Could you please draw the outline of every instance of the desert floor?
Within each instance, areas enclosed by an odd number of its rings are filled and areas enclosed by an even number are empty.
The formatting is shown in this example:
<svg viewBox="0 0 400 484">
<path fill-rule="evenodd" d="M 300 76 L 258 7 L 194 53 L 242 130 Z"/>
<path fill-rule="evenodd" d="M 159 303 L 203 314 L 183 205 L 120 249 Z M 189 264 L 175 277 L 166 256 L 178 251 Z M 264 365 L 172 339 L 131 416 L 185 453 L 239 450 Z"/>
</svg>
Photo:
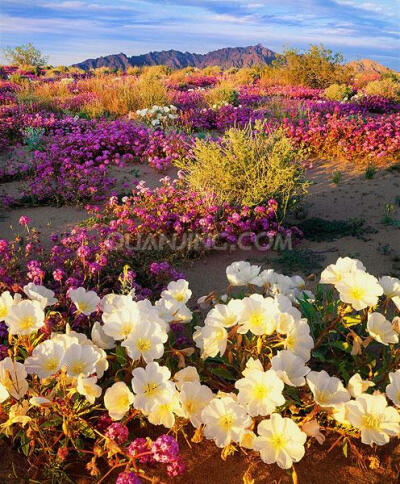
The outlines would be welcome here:
<svg viewBox="0 0 400 484">
<path fill-rule="evenodd" d="M 302 211 L 291 222 L 303 226 L 309 224 L 305 240 L 295 249 L 284 254 L 250 251 L 214 252 L 200 259 L 181 264 L 196 298 L 213 290 L 223 291 L 226 287 L 225 268 L 232 261 L 245 259 L 258 264 L 262 263 L 286 274 L 300 274 L 308 277 L 318 273 L 321 267 L 336 260 L 340 256 L 360 257 L 369 272 L 377 276 L 385 274 L 400 277 L 400 169 L 379 170 L 372 179 L 366 179 L 364 173 L 343 170 L 343 166 L 318 162 L 306 173 L 311 183 Z M 376 470 L 376 461 L 370 460 L 368 470 L 358 467 L 356 456 L 350 449 L 346 459 L 340 445 L 326 452 L 335 442 L 329 435 L 322 447 L 314 442 L 303 460 L 296 466 L 299 484 L 344 484 L 350 482 L 357 484 L 394 484 L 400 481 L 393 470 L 400 462 L 400 444 L 398 440 L 378 451 L 377 455 L 384 470 Z M 188 470 L 181 479 L 173 482 L 211 484 L 240 483 L 246 470 L 256 483 L 291 483 L 291 477 L 276 466 L 268 466 L 257 463 L 251 456 L 244 457 L 238 452 L 223 462 L 219 456 L 219 450 L 212 444 L 205 442 L 194 444 L 195 452 L 191 453 L 187 443 L 182 441 L 183 456 L 187 458 Z M 71 207 L 23 207 L 16 209 L 0 210 L 0 238 L 13 238 L 24 230 L 17 224 L 20 215 L 28 215 L 31 219 L 31 225 L 37 227 L 45 238 L 53 232 L 62 232 L 86 218 L 86 211 Z M 2 457 L 0 467 L 0 483 L 39 482 L 26 479 L 26 464 L 20 456 L 0 442 Z M 150 168 L 140 166 L 139 178 L 146 180 L 150 186 L 155 186 L 160 176 Z M 116 172 L 120 183 L 131 179 L 137 174 L 131 166 Z M 0 193 L 17 194 L 22 181 L 0 185 Z M 325 225 L 308 222 L 317 216 L 327 222 L 340 221 L 329 228 L 335 233 L 327 233 Z M 71 470 L 73 482 L 92 482 L 79 475 L 81 470 Z M 332 182 L 333 172 L 341 170 L 342 176 L 338 185 Z M 167 174 L 173 177 L 176 170 L 171 169 Z M 115 482 L 111 477 L 104 482 Z"/>
</svg>

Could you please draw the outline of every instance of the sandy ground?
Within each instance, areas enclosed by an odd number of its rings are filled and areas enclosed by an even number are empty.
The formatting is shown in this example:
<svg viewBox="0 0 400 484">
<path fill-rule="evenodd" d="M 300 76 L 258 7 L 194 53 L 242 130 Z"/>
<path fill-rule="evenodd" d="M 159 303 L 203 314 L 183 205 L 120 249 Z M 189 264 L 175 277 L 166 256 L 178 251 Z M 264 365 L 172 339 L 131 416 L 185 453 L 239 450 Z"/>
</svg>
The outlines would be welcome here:
<svg viewBox="0 0 400 484">
<path fill-rule="evenodd" d="M 299 273 L 305 276 L 319 271 L 318 264 L 323 266 L 336 260 L 339 256 L 351 256 L 360 258 L 370 272 L 376 275 L 389 274 L 400 276 L 400 228 L 381 223 L 388 203 L 391 207 L 390 216 L 395 220 L 400 220 L 400 206 L 396 206 L 396 197 L 400 197 L 400 171 L 379 171 L 370 181 L 361 173 L 344 173 L 339 184 L 332 183 L 332 174 L 336 171 L 334 167 L 319 163 L 307 174 L 312 183 L 305 201 L 305 218 L 316 217 L 331 220 L 348 220 L 352 218 L 363 218 L 372 231 L 359 237 L 348 236 L 332 241 L 317 242 L 305 240 L 293 251 L 294 257 L 308 255 L 307 264 L 289 272 L 279 259 L 280 255 L 276 253 L 264 253 L 253 250 L 249 251 L 215 252 L 202 259 L 184 262 L 181 266 L 187 276 L 195 298 L 216 289 L 221 292 L 226 288 L 225 267 L 235 260 L 245 260 L 270 266 L 287 273 Z M 398 440 L 378 451 L 378 458 L 381 465 L 379 469 L 360 469 L 352 456 L 345 458 L 340 447 L 326 453 L 333 441 L 329 439 L 322 447 L 313 442 L 305 457 L 296 467 L 300 484 L 348 484 L 398 484 L 398 469 L 400 465 L 400 446 Z M 290 477 L 276 466 L 261 465 L 254 456 L 237 453 L 224 462 L 219 458 L 219 450 L 209 441 L 193 445 L 191 450 L 182 442 L 183 454 L 187 459 L 188 471 L 182 478 L 173 482 L 200 484 L 224 484 L 241 483 L 243 474 L 250 468 L 252 477 L 256 483 L 282 484 L 291 482 Z M 39 207 L 0 210 L 0 237 L 10 238 L 25 230 L 17 224 L 20 215 L 28 215 L 45 238 L 53 232 L 62 232 L 86 218 L 86 211 L 71 207 Z M 21 457 L 3 444 L 0 449 L 4 458 L 0 467 L 0 483 L 27 483 L 25 464 Z M 118 188 L 123 190 L 123 184 L 138 175 L 135 166 L 122 169 L 113 169 L 113 175 L 118 176 Z M 156 186 L 161 175 L 148 167 L 138 166 L 139 178 L 145 179 L 150 186 Z M 0 190 L 18 192 L 19 182 L 3 184 Z M 83 472 L 80 468 L 73 478 L 76 483 L 94 482 L 82 476 Z M 172 168 L 167 175 L 174 176 L 176 171 Z M 111 483 L 116 481 L 114 477 L 104 482 Z M 164 483 L 173 481 L 162 476 Z M 294 219 L 294 224 L 303 221 Z"/>
<path fill-rule="evenodd" d="M 369 272 L 375 275 L 387 275 L 400 276 L 400 227 L 387 226 L 382 223 L 386 205 L 391 203 L 394 207 L 390 215 L 394 220 L 400 220 L 400 206 L 395 206 L 396 197 L 400 197 L 400 172 L 383 170 L 375 174 L 373 179 L 367 180 L 364 174 L 356 173 L 344 173 L 339 185 L 332 183 L 332 168 L 321 162 L 308 172 L 308 179 L 313 182 L 305 199 L 306 218 L 317 217 L 329 220 L 365 219 L 365 226 L 372 232 L 363 234 L 362 238 L 350 236 L 342 237 L 336 240 L 316 242 L 305 239 L 293 251 L 311 257 L 311 263 L 303 270 L 296 268 L 295 272 L 307 277 L 313 272 L 318 273 L 318 263 L 323 267 L 333 262 L 340 256 L 351 256 L 361 259 Z M 255 250 L 236 250 L 229 253 L 225 252 L 212 253 L 202 260 L 182 264 L 182 268 L 185 273 L 196 296 L 206 294 L 214 289 L 221 291 L 226 288 L 225 267 L 233 261 L 244 260 L 270 267 L 272 263 L 275 269 L 284 272 L 288 269 L 277 261 L 279 254 L 272 252 L 265 253 Z M 302 220 L 292 219 L 294 225 Z"/>
<path fill-rule="evenodd" d="M 195 298 L 214 290 L 222 291 L 226 288 L 225 267 L 235 260 L 246 260 L 269 267 L 273 263 L 276 270 L 284 272 L 294 272 L 306 276 L 313 272 L 318 272 L 319 267 L 335 261 L 340 256 L 351 256 L 360 258 L 370 272 L 376 275 L 390 274 L 400 276 L 400 228 L 382 223 L 388 203 L 393 207 L 389 217 L 400 221 L 400 206 L 396 205 L 396 198 L 400 196 L 400 170 L 382 170 L 376 173 L 372 179 L 366 179 L 364 173 L 342 171 L 342 178 L 338 184 L 332 183 L 332 174 L 340 168 L 320 162 L 308 171 L 307 177 L 312 183 L 304 202 L 305 208 L 303 218 L 320 217 L 327 220 L 365 219 L 365 226 L 371 230 L 359 237 L 348 236 L 332 241 L 312 241 L 307 239 L 294 249 L 295 257 L 307 257 L 312 260 L 307 264 L 293 267 L 280 264 L 277 252 L 261 252 L 254 249 L 250 250 L 217 251 L 197 260 L 185 261 L 179 265 L 189 279 Z M 17 234 L 23 234 L 24 228 L 17 225 L 20 215 L 28 215 L 32 221 L 31 225 L 39 229 L 45 241 L 52 232 L 65 232 L 75 224 L 88 217 L 83 209 L 72 207 L 47 207 L 0 209 L 0 237 L 11 239 Z M 165 173 L 161 175 L 147 165 L 121 168 L 112 167 L 111 175 L 118 179 L 117 188 L 118 192 L 129 193 L 124 184 L 131 182 L 133 178 L 144 179 L 151 188 L 157 186 L 162 176 L 176 176 L 176 169 L 172 167 Z M 23 182 L 14 182 L 0 185 L 0 192 L 18 194 Z M 303 220 L 294 218 L 290 221 L 296 224 Z"/>
</svg>

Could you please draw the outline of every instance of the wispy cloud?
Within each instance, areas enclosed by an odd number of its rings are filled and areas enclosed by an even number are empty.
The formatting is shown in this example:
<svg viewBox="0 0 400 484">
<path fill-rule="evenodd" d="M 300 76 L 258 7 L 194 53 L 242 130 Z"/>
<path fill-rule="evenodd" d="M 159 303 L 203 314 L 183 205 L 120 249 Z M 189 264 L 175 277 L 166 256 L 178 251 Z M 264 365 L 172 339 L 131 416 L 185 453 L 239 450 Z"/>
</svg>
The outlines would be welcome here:
<svg viewBox="0 0 400 484">
<path fill-rule="evenodd" d="M 395 53 L 400 52 L 398 27 L 400 20 L 398 0 L 255 0 L 249 3 L 243 0 L 116 0 L 2 0 L 0 21 L 1 41 L 3 45 L 14 45 L 30 41 L 49 54 L 51 63 L 72 63 L 88 58 L 123 51 L 130 55 L 156 50 L 172 48 L 197 52 L 202 52 L 226 46 L 247 45 L 260 42 L 278 52 L 288 45 L 305 48 L 311 43 L 322 43 L 336 50 L 342 51 L 348 59 L 367 56 L 385 62 L 391 66 L 400 69 L 400 57 Z"/>
</svg>

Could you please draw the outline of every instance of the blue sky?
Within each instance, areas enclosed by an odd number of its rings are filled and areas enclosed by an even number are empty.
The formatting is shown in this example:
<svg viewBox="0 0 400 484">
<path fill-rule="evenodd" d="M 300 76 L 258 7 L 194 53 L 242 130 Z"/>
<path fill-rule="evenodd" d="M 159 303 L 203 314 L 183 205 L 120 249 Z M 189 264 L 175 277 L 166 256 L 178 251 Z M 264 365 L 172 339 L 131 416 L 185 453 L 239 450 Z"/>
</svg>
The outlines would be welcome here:
<svg viewBox="0 0 400 484">
<path fill-rule="evenodd" d="M 69 64 L 93 57 L 122 52 L 131 55 L 172 48 L 179 50 L 203 53 L 217 48 L 252 45 L 258 43 L 279 52 L 286 46 L 306 48 L 312 43 L 323 43 L 332 50 L 342 52 L 347 60 L 369 57 L 390 67 L 400 70 L 400 0 L 394 0 L 229 0 L 161 0 L 157 1 L 137 0 L 91 0 L 0 0 L 0 42 L 2 47 L 19 45 L 30 41 L 48 55 L 51 64 Z"/>
</svg>

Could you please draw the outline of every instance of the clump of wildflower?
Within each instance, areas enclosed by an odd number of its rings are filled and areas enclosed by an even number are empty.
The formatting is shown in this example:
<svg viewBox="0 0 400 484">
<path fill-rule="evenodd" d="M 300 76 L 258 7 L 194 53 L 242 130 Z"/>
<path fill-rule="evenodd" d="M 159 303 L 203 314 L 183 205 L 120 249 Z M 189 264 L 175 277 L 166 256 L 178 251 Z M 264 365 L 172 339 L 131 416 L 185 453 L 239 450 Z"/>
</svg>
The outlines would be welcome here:
<svg viewBox="0 0 400 484">
<path fill-rule="evenodd" d="M 108 428 L 106 434 L 107 437 L 115 441 L 119 444 L 123 444 L 128 440 L 129 432 L 129 431 L 126 425 L 122 424 L 119 422 L 113 422 Z"/>
</svg>

